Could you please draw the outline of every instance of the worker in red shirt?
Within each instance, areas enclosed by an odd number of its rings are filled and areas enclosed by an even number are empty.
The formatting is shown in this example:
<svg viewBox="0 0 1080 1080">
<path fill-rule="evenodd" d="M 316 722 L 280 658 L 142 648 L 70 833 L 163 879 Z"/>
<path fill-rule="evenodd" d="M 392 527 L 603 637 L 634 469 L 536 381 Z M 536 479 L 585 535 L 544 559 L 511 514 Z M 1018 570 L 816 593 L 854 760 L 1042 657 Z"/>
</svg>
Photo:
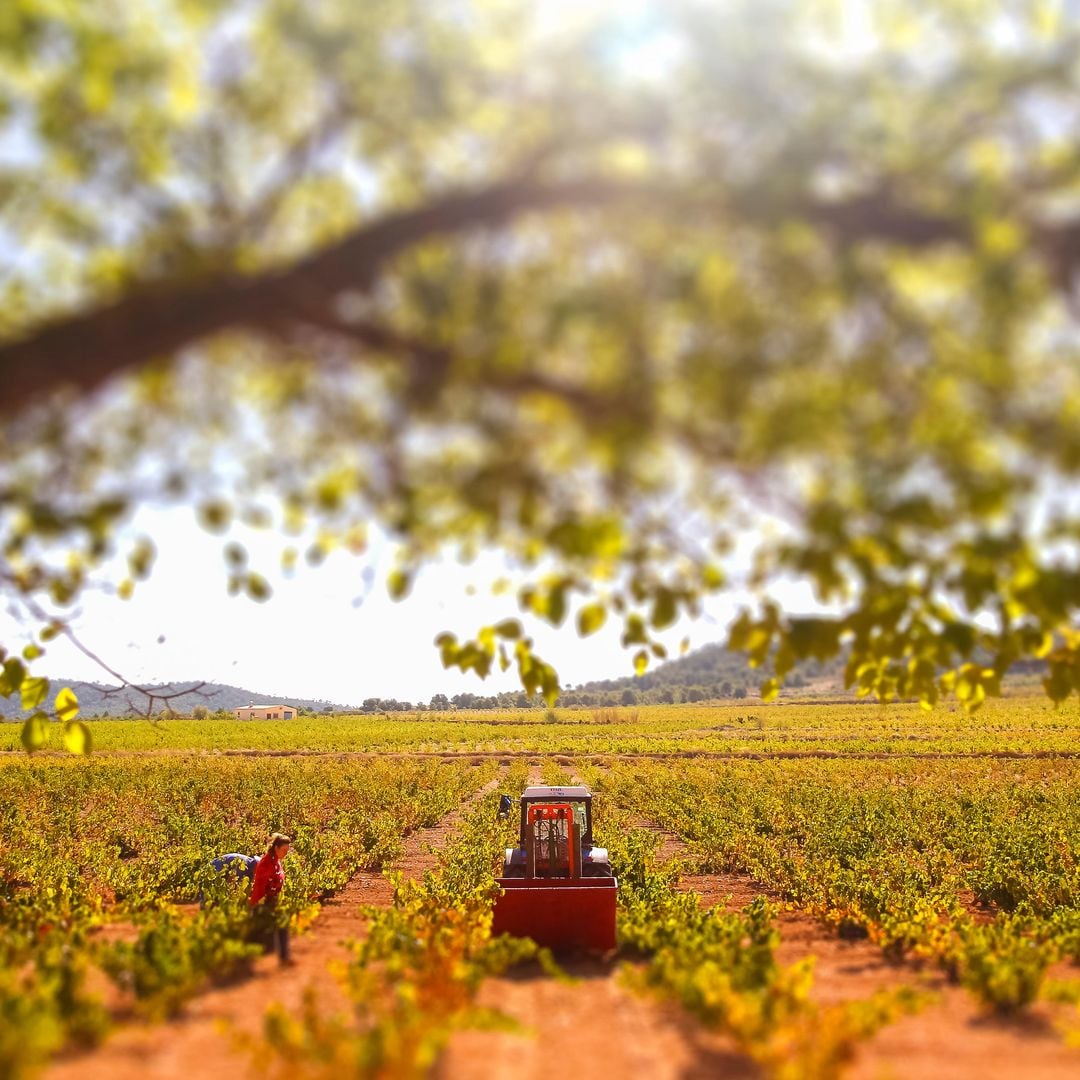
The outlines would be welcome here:
<svg viewBox="0 0 1080 1080">
<path fill-rule="evenodd" d="M 256 929 L 269 952 L 276 946 L 281 964 L 290 964 L 288 928 L 280 924 L 274 910 L 285 881 L 285 875 L 282 862 L 290 850 L 291 837 L 280 833 L 273 833 L 266 854 L 260 858 L 255 870 L 249 902 L 256 916 Z"/>
</svg>

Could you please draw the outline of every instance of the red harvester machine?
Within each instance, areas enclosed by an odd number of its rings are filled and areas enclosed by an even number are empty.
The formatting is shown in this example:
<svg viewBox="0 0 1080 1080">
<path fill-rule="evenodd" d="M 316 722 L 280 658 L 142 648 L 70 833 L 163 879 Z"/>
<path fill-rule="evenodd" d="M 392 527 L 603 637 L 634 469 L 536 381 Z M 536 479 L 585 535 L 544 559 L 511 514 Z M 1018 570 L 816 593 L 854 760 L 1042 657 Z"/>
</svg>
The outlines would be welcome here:
<svg viewBox="0 0 1080 1080">
<path fill-rule="evenodd" d="M 558 950 L 577 949 L 612 950 L 615 946 L 617 881 L 612 875 L 606 850 L 592 845 L 592 795 L 586 787 L 529 786 L 522 795 L 519 847 L 507 850 L 502 876 L 497 881 L 502 890 L 495 903 L 492 932 L 531 938 L 539 944 Z M 512 802 L 503 795 L 503 806 L 508 809 Z"/>
</svg>

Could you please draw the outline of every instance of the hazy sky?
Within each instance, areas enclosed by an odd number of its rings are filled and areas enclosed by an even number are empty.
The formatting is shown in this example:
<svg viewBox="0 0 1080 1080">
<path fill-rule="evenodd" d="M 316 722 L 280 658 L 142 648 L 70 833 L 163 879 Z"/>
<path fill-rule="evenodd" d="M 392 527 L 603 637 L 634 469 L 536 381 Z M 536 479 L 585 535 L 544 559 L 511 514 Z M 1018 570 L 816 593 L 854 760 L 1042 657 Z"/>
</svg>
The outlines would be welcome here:
<svg viewBox="0 0 1080 1080">
<path fill-rule="evenodd" d="M 262 695 L 321 698 L 352 705 L 372 696 L 427 701 L 434 693 L 487 692 L 518 688 L 514 669 L 482 680 L 442 667 L 432 640 L 444 629 L 469 637 L 485 624 L 518 613 L 515 595 L 491 596 L 490 585 L 506 571 L 500 556 L 489 553 L 467 568 L 450 559 L 425 569 L 406 600 L 395 603 L 386 595 L 385 578 L 394 565 L 392 546 L 378 539 L 363 557 L 335 552 L 317 569 L 301 563 L 290 579 L 275 570 L 286 542 L 280 533 L 235 529 L 229 535 L 247 545 L 254 565 L 271 580 L 275 594 L 266 604 L 227 595 L 222 538 L 206 534 L 194 521 L 190 508 L 141 510 L 132 529 L 153 536 L 159 552 L 153 573 L 128 602 L 92 589 L 82 596 L 72 623 L 83 642 L 131 681 L 210 680 L 242 686 Z M 540 655 L 554 664 L 565 685 L 632 673 L 631 655 L 619 645 L 619 626 L 613 621 L 591 638 L 580 640 L 570 618 L 558 632 L 540 621 L 523 619 Z M 713 603 L 702 620 L 681 622 L 662 636 L 673 656 L 687 634 L 694 646 L 721 639 L 736 602 L 730 598 Z M 56 640 L 33 666 L 35 673 L 107 682 L 107 675 L 63 640 Z M 0 635 L 5 642 L 17 642 L 20 630 L 11 613 L 0 614 Z M 787 603 L 799 602 L 798 593 L 787 591 Z M 32 626 L 22 628 L 28 641 Z"/>
</svg>

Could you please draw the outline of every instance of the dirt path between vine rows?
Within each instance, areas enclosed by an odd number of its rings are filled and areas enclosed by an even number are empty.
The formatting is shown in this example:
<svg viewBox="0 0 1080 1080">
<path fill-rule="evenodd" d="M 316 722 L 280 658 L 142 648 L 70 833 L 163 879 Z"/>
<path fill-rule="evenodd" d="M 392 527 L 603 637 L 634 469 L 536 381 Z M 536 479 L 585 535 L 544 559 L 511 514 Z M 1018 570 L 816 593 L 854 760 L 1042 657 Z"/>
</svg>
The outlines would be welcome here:
<svg viewBox="0 0 1080 1080">
<path fill-rule="evenodd" d="M 869 998 L 874 992 L 908 986 L 933 995 L 933 999 L 914 1015 L 902 1017 L 860 1045 L 846 1076 L 853 1080 L 913 1077 L 919 1080 L 1053 1080 L 1080 1075 L 1080 1052 L 1067 1046 L 1057 1023 L 1080 1025 L 1080 1017 L 1071 1009 L 1044 1003 L 1033 1005 L 1017 1020 L 988 1015 L 968 991 L 950 983 L 937 965 L 889 961 L 879 947 L 864 939 L 845 940 L 839 933 L 800 911 L 780 911 L 777 921 L 781 939 L 777 954 L 780 963 L 789 964 L 812 955 L 815 959 L 813 998 L 826 1006 Z M 734 911 L 765 892 L 744 874 L 685 876 L 680 883 L 700 893 L 705 904 L 725 903 Z M 1077 978 L 1076 969 L 1063 968 L 1057 973 L 1063 978 Z"/>
<path fill-rule="evenodd" d="M 619 963 L 613 959 L 580 958 L 563 962 L 572 983 L 556 980 L 536 968 L 524 968 L 484 982 L 478 1003 L 500 1011 L 518 1025 L 516 1031 L 462 1031 L 454 1034 L 434 1071 L 437 1080 L 550 1080 L 550 1074 L 632 1076 L 657 1080 L 754 1079 L 761 1073 L 726 1037 L 707 1030 L 676 1005 L 640 995 L 619 976 Z M 847 1074 L 853 1080 L 977 1080 L 1046 1080 L 1080 1075 L 1080 1053 L 1067 1048 L 1052 1025 L 1055 1014 L 1044 1004 L 1032 1009 L 1021 1024 L 983 1018 L 968 993 L 947 984 L 936 968 L 888 963 L 879 948 L 864 940 L 846 940 L 803 912 L 780 911 L 778 960 L 786 965 L 811 955 L 816 958 L 814 996 L 823 1006 L 869 998 L 876 990 L 907 985 L 937 993 L 939 999 L 915 1016 L 901 1019 L 861 1046 Z M 49 1080 L 149 1080 L 253 1075 L 251 1053 L 236 1047 L 225 1028 L 258 1034 L 266 1007 L 275 1000 L 295 1010 L 309 984 L 317 988 L 321 1010 L 328 1013 L 345 1004 L 326 966 L 348 957 L 343 940 L 363 936 L 362 904 L 389 904 L 391 886 L 379 872 L 361 872 L 326 906 L 309 932 L 295 940 L 296 967 L 282 971 L 271 958 L 258 963 L 254 977 L 237 986 L 209 992 L 190 1004 L 185 1017 L 164 1025 L 123 1028 L 98 1051 L 54 1064 Z M 409 838 L 397 868 L 415 877 L 434 864 L 436 849 L 453 834 L 469 805 L 498 786 L 494 780 L 453 814 Z M 765 891 L 744 875 L 684 875 L 679 886 L 699 892 L 704 903 L 740 908 Z M 660 831 L 660 858 L 676 858 L 685 848 L 676 837 Z M 528 782 L 540 783 L 540 768 L 532 767 Z"/>
<path fill-rule="evenodd" d="M 827 1006 L 870 997 L 875 991 L 909 986 L 932 994 L 935 1000 L 911 1016 L 903 1017 L 861 1045 L 847 1075 L 854 1080 L 911 1077 L 928 1080 L 1038 1080 L 1080 1075 L 1080 1053 L 1066 1045 L 1054 1022 L 1069 1022 L 1070 1011 L 1043 1002 L 1028 1009 L 1022 1018 L 1013 1020 L 987 1015 L 969 992 L 950 983 L 937 965 L 889 961 L 879 947 L 864 939 L 849 940 L 812 917 L 796 910 L 781 910 L 777 920 L 781 940 L 777 955 L 783 965 L 811 956 L 815 957 L 814 999 Z M 679 885 L 700 892 L 704 904 L 722 904 L 735 911 L 766 892 L 745 874 L 683 875 Z M 682 845 L 675 837 L 665 836 L 661 854 L 674 855 Z M 1064 968 L 1058 972 L 1063 978 L 1078 977 L 1075 969 Z"/>
<path fill-rule="evenodd" d="M 365 930 L 362 905 L 390 905 L 393 895 L 392 886 L 380 870 L 361 870 L 323 906 L 308 931 L 292 937 L 293 966 L 281 967 L 273 956 L 258 959 L 251 976 L 229 986 L 213 989 L 189 1002 L 182 1016 L 162 1024 L 133 1024 L 119 1029 L 96 1050 L 59 1059 L 44 1074 L 50 1080 L 176 1080 L 225 1076 L 238 1078 L 252 1074 L 252 1054 L 237 1044 L 237 1036 L 259 1036 L 266 1007 L 277 1001 L 291 1011 L 300 1008 L 306 988 L 314 987 L 325 1011 L 345 1006 L 345 1000 L 328 968 L 349 958 L 348 941 L 361 937 Z M 466 812 L 486 795 L 498 789 L 502 773 L 432 826 L 410 834 L 394 867 L 412 879 L 434 866 L 438 849 L 456 832 Z"/>
<path fill-rule="evenodd" d="M 555 1062 L 560 1073 L 646 1076 L 653 1080 L 686 1080 L 722 1076 L 735 1080 L 760 1076 L 759 1069 L 725 1037 L 706 1031 L 676 1006 L 640 996 L 616 976 L 617 963 L 581 959 L 566 968 L 577 981 L 569 986 L 532 969 L 486 982 L 479 1003 L 499 1010 L 520 1025 L 517 1032 L 460 1032 L 453 1037 L 437 1071 L 438 1080 L 484 1080 L 513 1075 L 516 1080 L 548 1080 Z M 949 984 L 936 966 L 890 963 L 879 948 L 865 939 L 848 940 L 803 912 L 780 910 L 777 921 L 781 937 L 777 959 L 784 965 L 815 956 L 814 999 L 825 1007 L 868 998 L 877 991 L 909 986 L 933 994 L 936 999 L 915 1015 L 898 1020 L 861 1045 L 845 1075 L 854 1080 L 917 1078 L 921 1080 L 1051 1080 L 1080 1075 L 1080 1053 L 1067 1047 L 1053 1023 L 1063 1015 L 1061 1008 L 1039 1004 L 1016 1023 L 984 1016 L 969 993 Z M 743 874 L 682 875 L 679 887 L 699 892 L 703 904 L 738 910 L 765 891 Z M 667 860 L 679 855 L 685 846 L 675 837 L 656 828 L 660 836 L 659 858 Z"/>
<path fill-rule="evenodd" d="M 435 1080 L 505 1080 L 549 1080 L 553 1072 L 568 1076 L 640 1077 L 655 1080 L 723 1077 L 732 1080 L 749 1080 L 757 1075 L 751 1063 L 724 1037 L 707 1031 L 677 1007 L 645 998 L 631 990 L 618 976 L 619 963 L 615 958 L 580 957 L 560 959 L 561 966 L 573 982 L 554 979 L 534 964 L 483 982 L 477 1004 L 497 1011 L 517 1026 L 511 1031 L 458 1031 L 453 1035 L 434 1072 Z M 529 783 L 542 783 L 538 769 L 532 769 Z M 569 784 L 582 783 L 581 777 L 572 774 Z"/>
</svg>

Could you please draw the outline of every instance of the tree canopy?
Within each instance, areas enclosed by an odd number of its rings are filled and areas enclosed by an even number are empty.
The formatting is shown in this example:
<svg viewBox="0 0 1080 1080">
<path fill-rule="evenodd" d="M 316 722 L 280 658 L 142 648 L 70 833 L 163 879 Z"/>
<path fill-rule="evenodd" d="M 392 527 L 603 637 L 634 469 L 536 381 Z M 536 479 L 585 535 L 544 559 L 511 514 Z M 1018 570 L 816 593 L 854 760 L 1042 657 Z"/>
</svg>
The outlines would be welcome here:
<svg viewBox="0 0 1080 1080">
<path fill-rule="evenodd" d="M 616 621 L 639 672 L 664 651 L 654 635 L 732 584 L 757 590 L 762 600 L 733 623 L 729 644 L 776 673 L 761 686 L 768 699 L 797 660 L 845 654 L 858 692 L 933 703 L 946 691 L 975 709 L 1017 658 L 1047 659 L 1046 693 L 1059 702 L 1080 686 L 1076 484 L 1080 453 L 1075 271 L 1080 258 L 1080 27 L 1048 0 L 995 4 L 978 0 L 667 0 L 633 5 L 493 0 L 245 0 L 102 0 L 93 4 L 9 0 L 0 12 L 0 544 L 0 586 L 40 621 L 44 639 L 69 631 L 65 613 L 112 558 L 138 505 L 182 500 L 223 540 L 227 587 L 265 601 L 271 587 L 228 531 L 235 520 L 282 529 L 284 565 L 343 546 L 360 552 L 374 524 L 402 545 L 390 592 L 404 598 L 416 569 L 439 550 L 504 549 L 521 571 L 504 623 L 437 641 L 445 664 L 480 673 L 516 664 L 524 689 L 555 699 L 558 676 L 530 647 L 529 618 L 592 633 Z M 822 613 L 796 618 L 768 599 L 769 584 L 791 576 L 813 584 Z M 0 688 L 40 707 L 49 689 L 27 671 L 37 646 L 6 660 Z M 153 537 L 135 541 L 116 592 L 127 597 L 153 566 Z M 732 549 L 764 519 L 748 577 Z M 287 536 L 318 534 L 304 552 Z"/>
</svg>

